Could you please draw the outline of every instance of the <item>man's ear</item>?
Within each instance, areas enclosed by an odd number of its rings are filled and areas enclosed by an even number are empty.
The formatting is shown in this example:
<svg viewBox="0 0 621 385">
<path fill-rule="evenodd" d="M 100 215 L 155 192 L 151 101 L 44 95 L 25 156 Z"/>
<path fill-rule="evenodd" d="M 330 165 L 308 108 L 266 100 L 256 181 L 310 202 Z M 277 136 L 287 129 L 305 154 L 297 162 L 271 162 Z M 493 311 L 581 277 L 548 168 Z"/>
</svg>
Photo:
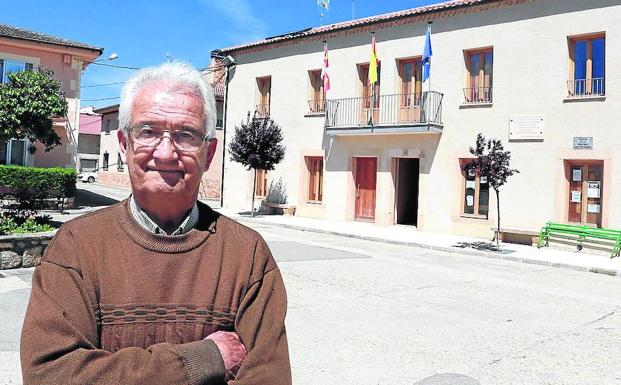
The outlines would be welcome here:
<svg viewBox="0 0 621 385">
<path fill-rule="evenodd" d="M 126 155 L 128 143 L 127 138 L 124 133 L 124 129 L 118 129 L 117 132 L 117 136 L 119 143 L 119 147 L 121 156 L 121 160 L 126 164 L 127 163 L 126 159 Z"/>
<path fill-rule="evenodd" d="M 216 138 L 212 138 L 214 139 L 209 140 L 208 144 L 206 161 L 205 162 L 205 170 L 206 172 L 209 168 L 211 163 L 215 155 L 217 147 L 217 142 L 218 142 Z"/>
</svg>

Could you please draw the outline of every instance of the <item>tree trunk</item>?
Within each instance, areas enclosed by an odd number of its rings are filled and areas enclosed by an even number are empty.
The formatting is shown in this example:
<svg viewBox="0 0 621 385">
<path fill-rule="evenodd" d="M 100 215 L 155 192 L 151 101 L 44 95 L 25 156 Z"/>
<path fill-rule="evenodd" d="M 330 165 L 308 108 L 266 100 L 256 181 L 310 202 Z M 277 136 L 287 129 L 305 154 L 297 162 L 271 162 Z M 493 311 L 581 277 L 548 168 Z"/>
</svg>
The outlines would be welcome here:
<svg viewBox="0 0 621 385">
<path fill-rule="evenodd" d="M 496 239 L 497 247 L 499 248 L 500 227 L 500 206 L 499 195 L 499 191 L 498 189 L 494 189 L 496 193 L 497 207 L 497 220 Z"/>
<path fill-rule="evenodd" d="M 257 175 L 257 171 L 258 170 L 254 169 L 254 177 L 252 194 L 251 199 L 251 217 L 254 217 L 254 211 L 255 199 L 256 185 Z"/>
</svg>

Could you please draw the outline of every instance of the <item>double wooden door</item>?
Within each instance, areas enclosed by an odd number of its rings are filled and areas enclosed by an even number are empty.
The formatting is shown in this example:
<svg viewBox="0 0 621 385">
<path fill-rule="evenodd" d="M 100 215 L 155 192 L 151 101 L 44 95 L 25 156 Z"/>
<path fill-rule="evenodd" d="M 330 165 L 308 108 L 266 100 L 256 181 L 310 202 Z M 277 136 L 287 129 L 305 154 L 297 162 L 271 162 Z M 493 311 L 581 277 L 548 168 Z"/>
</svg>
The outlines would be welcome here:
<svg viewBox="0 0 621 385">
<path fill-rule="evenodd" d="M 375 218 L 376 188 L 377 162 L 377 158 L 371 157 L 359 157 L 354 158 L 355 166 L 355 173 L 354 177 L 355 183 L 355 219 L 372 220 Z"/>
</svg>

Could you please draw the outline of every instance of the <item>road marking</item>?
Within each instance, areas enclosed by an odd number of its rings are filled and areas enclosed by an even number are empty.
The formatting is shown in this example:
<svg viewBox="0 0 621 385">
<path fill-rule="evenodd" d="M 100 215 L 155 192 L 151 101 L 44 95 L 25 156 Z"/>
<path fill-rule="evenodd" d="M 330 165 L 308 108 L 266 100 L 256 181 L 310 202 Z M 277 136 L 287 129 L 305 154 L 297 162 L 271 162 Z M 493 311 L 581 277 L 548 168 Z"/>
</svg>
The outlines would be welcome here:
<svg viewBox="0 0 621 385">
<path fill-rule="evenodd" d="M 0 294 L 10 292 L 16 290 L 25 289 L 30 287 L 30 284 L 17 277 L 6 277 L 0 279 Z"/>
</svg>

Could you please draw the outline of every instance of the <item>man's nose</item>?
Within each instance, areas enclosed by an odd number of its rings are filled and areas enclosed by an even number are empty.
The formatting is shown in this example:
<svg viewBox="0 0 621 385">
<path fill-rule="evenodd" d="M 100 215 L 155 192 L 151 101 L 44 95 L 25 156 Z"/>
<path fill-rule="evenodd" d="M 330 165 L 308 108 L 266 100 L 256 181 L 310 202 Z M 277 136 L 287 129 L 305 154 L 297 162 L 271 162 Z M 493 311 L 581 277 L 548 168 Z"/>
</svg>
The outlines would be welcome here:
<svg viewBox="0 0 621 385">
<path fill-rule="evenodd" d="M 173 139 L 168 131 L 164 131 L 161 139 L 159 144 L 157 145 L 153 154 L 153 158 L 157 159 L 161 161 L 169 161 L 178 159 L 178 155 L 173 143 Z"/>
</svg>

